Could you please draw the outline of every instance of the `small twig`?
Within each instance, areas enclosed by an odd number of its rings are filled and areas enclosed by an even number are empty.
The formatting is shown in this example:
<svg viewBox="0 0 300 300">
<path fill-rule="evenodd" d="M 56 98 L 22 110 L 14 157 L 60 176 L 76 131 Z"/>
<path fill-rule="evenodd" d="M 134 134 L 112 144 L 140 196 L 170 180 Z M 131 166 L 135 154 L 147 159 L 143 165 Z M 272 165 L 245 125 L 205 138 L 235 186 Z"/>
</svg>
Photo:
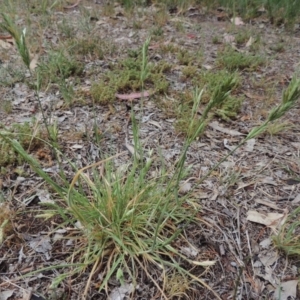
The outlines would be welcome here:
<svg viewBox="0 0 300 300">
<path fill-rule="evenodd" d="M 239 272 L 235 282 L 235 285 L 233 295 L 233 299 L 236 300 L 238 288 L 239 283 L 244 269 L 244 266 L 239 266 Z"/>
<path fill-rule="evenodd" d="M 1 41 L 2 40 L 10 39 L 14 38 L 10 35 L 5 35 L 7 36 L 0 36 Z"/>
<path fill-rule="evenodd" d="M 88 290 L 90 286 L 92 278 L 99 263 L 101 257 L 99 256 L 95 263 L 94 264 L 94 265 L 90 273 L 90 275 L 88 279 L 87 283 L 85 287 L 85 289 L 83 293 L 82 298 L 83 300 L 88 299 L 87 294 L 88 294 Z"/>
<path fill-rule="evenodd" d="M 64 9 L 70 9 L 74 8 L 78 6 L 81 0 L 78 0 L 77 2 L 72 5 L 68 6 L 64 6 Z"/>
</svg>

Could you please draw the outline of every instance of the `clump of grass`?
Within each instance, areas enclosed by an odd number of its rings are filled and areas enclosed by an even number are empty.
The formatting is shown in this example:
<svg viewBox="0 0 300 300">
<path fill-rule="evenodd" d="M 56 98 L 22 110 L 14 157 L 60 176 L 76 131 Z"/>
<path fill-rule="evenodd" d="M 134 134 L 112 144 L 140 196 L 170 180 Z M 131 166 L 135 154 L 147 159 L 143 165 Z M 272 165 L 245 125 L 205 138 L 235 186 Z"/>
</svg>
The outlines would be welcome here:
<svg viewBox="0 0 300 300">
<path fill-rule="evenodd" d="M 164 73 L 170 70 L 170 65 L 165 62 L 161 61 L 157 63 L 147 63 L 147 70 L 141 78 L 141 73 L 143 69 L 143 57 L 139 54 L 132 53 L 131 55 L 125 59 L 120 61 L 115 65 L 110 66 L 112 70 L 103 75 L 99 82 L 92 85 L 91 94 L 94 100 L 101 103 L 108 103 L 114 101 L 116 93 L 128 93 L 136 91 L 140 91 L 143 89 L 151 89 L 158 93 L 163 93 L 167 91 L 169 84 L 165 77 Z"/>
<path fill-rule="evenodd" d="M 2 195 L 0 193 L 0 244 L 2 244 L 5 238 L 12 233 L 13 233 L 13 228 L 12 221 L 14 214 L 14 213 L 10 208 L 6 202 L 5 204 L 2 200 L 1 202 Z"/>
<path fill-rule="evenodd" d="M 294 210 L 293 210 L 284 223 L 281 227 L 278 234 L 273 236 L 272 238 L 274 243 L 277 248 L 283 251 L 288 255 L 300 255 L 300 207 L 299 207 Z"/>
<path fill-rule="evenodd" d="M 230 96 L 219 106 L 221 107 L 217 107 L 215 114 L 220 117 L 224 120 L 226 121 L 230 121 L 230 119 L 235 119 L 240 111 L 241 106 L 244 100 L 243 98 L 238 98 L 236 97 Z"/>
<path fill-rule="evenodd" d="M 178 53 L 177 54 L 177 59 L 179 63 L 179 64 L 187 66 L 191 65 L 196 66 L 200 66 L 203 60 L 203 56 L 201 52 L 193 53 L 190 52 L 185 50 L 186 49 L 179 49 Z"/>
<path fill-rule="evenodd" d="M 193 73 L 194 77 L 192 81 L 197 88 L 204 89 L 201 98 L 201 105 L 205 104 L 215 97 L 216 97 L 216 91 L 220 89 L 223 94 L 234 91 L 239 85 L 240 80 L 237 73 L 230 73 L 226 71 L 210 72 L 211 71 L 197 72 L 193 66 L 188 66 L 183 69 L 184 74 L 191 69 L 191 71 L 195 70 Z M 189 135 L 188 131 L 191 115 L 193 109 L 195 96 L 191 92 L 190 90 L 187 90 L 177 95 L 178 101 L 173 101 L 173 105 L 169 106 L 164 101 L 163 105 L 168 111 L 169 114 L 172 109 L 177 118 L 176 127 L 177 130 L 185 134 Z M 216 115 L 227 121 L 237 117 L 244 99 L 240 98 L 228 94 L 226 97 L 217 103 L 211 111 L 210 116 L 212 117 Z M 195 122 L 195 127 L 199 126 Z"/>
<path fill-rule="evenodd" d="M 196 96 L 198 93 L 196 88 L 196 93 L 190 99 L 190 103 L 184 103 L 181 107 L 179 106 L 178 116 L 178 120 L 175 127 L 188 136 L 193 136 L 201 124 L 205 124 L 217 113 L 227 119 L 233 112 L 229 108 L 233 108 L 236 104 L 234 98 L 230 98 L 229 96 L 232 90 L 237 84 L 237 78 L 233 75 L 222 79 L 224 81 L 217 86 L 216 85 L 209 102 L 201 117 L 200 118 L 197 112 L 200 110 L 200 105 L 202 101 L 202 97 L 204 93 L 204 90 L 202 90 L 201 97 Z M 203 130 L 199 131 L 200 136 L 205 128 L 204 125 Z M 190 97 L 192 94 L 186 94 Z M 207 111 L 207 107 L 210 109 Z M 193 116 L 193 119 L 190 117 Z"/>
<path fill-rule="evenodd" d="M 80 76 L 83 71 L 83 65 L 79 62 L 70 57 L 66 52 L 62 50 L 60 51 L 54 51 L 50 52 L 48 56 L 39 64 L 37 71 L 42 79 L 42 84 L 47 85 L 50 83 L 60 83 L 65 82 L 65 80 L 71 76 Z"/>
<path fill-rule="evenodd" d="M 222 39 L 218 36 L 213 36 L 212 39 L 212 43 L 216 45 L 221 44 L 222 44 Z"/>
<path fill-rule="evenodd" d="M 0 110 L 5 112 L 7 114 L 11 114 L 13 109 L 12 102 L 8 100 L 3 100 L 1 104 L 0 102 Z"/>
<path fill-rule="evenodd" d="M 84 38 L 78 38 L 69 40 L 67 44 L 67 47 L 72 55 L 78 56 L 82 56 L 83 58 L 88 57 L 91 59 L 98 59 L 103 60 L 104 56 L 107 51 L 108 47 L 104 41 L 96 37 L 88 37 Z"/>
<path fill-rule="evenodd" d="M 84 295 L 86 296 L 92 278 L 96 269 L 100 268 L 104 275 L 100 289 L 107 289 L 109 280 L 114 276 L 122 283 L 129 280 L 136 285 L 136 279 L 141 269 L 161 293 L 163 298 L 167 299 L 165 287 L 167 269 L 172 269 L 180 276 L 188 282 L 192 281 L 200 283 L 210 289 L 201 279 L 195 276 L 179 264 L 179 260 L 184 260 L 192 266 L 209 266 L 214 262 L 202 262 L 192 261 L 181 254 L 174 246 L 176 239 L 186 240 L 181 233 L 183 228 L 195 220 L 196 211 L 190 198 L 188 206 L 185 198 L 179 195 L 179 182 L 186 173 L 183 167 L 184 155 L 180 160 L 177 171 L 172 175 L 162 168 L 155 178 L 149 174 L 152 164 L 151 151 L 147 154 L 142 151 L 138 138 L 138 130 L 133 117 L 134 143 L 135 152 L 133 162 L 121 168 L 116 168 L 114 159 L 118 156 L 126 154 L 123 152 L 77 171 L 70 185 L 66 180 L 63 185 L 55 182 L 30 155 L 26 153 L 18 142 L 12 139 L 4 132 L 0 132 L 1 136 L 15 148 L 32 167 L 65 201 L 68 205 L 68 210 L 57 210 L 63 218 L 72 224 L 79 220 L 82 233 L 86 238 L 81 240 L 81 247 L 77 248 L 71 258 L 78 257 L 74 272 L 81 272 L 89 266 L 93 265 Z M 156 282 L 147 266 L 150 264 L 154 266 L 161 272 L 161 282 Z M 105 171 L 99 175 L 98 166 Z M 58 285 L 60 280 L 57 278 L 53 284 Z M 52 214 L 46 211 L 44 215 L 48 217 Z M 64 274 L 60 277 L 61 281 L 68 274 Z M 141 155 L 148 158 L 144 160 L 140 159 Z M 192 139 L 186 144 L 191 143 Z"/>
<path fill-rule="evenodd" d="M 232 92 L 233 91 L 239 87 L 240 83 L 240 78 L 238 73 L 236 72 L 229 72 L 226 70 L 217 70 L 216 72 L 210 71 L 200 71 L 197 76 L 194 77 L 192 81 L 193 86 L 195 86 L 201 88 L 205 87 L 204 96 L 203 94 L 202 101 L 203 103 L 207 103 L 210 99 L 216 88 L 217 87 L 223 85 L 225 81 L 226 83 L 227 78 L 235 77 L 235 84 L 232 88 Z"/>
<path fill-rule="evenodd" d="M 17 140 L 21 145 L 24 148 L 29 152 L 30 152 L 39 147 L 43 145 L 42 139 L 43 135 L 42 133 L 36 125 L 36 122 L 28 123 L 30 122 L 26 122 L 22 124 L 13 124 L 6 135 Z M 15 151 L 13 147 L 2 138 L 0 136 L 0 167 L 4 167 L 10 165 L 19 165 L 24 162 L 23 158 Z"/>
<path fill-rule="evenodd" d="M 6 64 L 1 66 L 0 71 L 0 84 L 3 86 L 13 86 L 15 83 L 20 82 L 24 82 L 25 78 L 26 69 L 24 68 L 22 64 L 21 63 L 19 68 L 16 68 L 15 63 L 16 62 L 10 62 Z"/>
<path fill-rule="evenodd" d="M 258 55 L 254 55 L 237 52 L 234 49 L 230 48 L 225 48 L 225 50 L 223 51 L 218 53 L 218 56 L 217 60 L 218 64 L 220 67 L 224 67 L 228 70 L 230 71 L 234 71 L 238 69 L 241 70 L 247 70 L 251 71 L 256 70 L 265 63 L 265 59 Z"/>
<path fill-rule="evenodd" d="M 26 33 L 26 29 L 25 29 L 21 32 L 19 29 L 10 17 L 6 14 L 2 13 L 1 15 L 3 19 L 3 23 L 0 23 L 0 28 L 5 31 L 9 33 L 15 40 L 17 48 L 22 59 L 26 67 L 30 70 L 30 55 L 29 50 L 26 44 L 26 37 L 25 39 Z"/>
<path fill-rule="evenodd" d="M 267 133 L 272 136 L 281 134 L 288 130 L 292 129 L 294 126 L 291 122 L 287 121 L 276 121 L 274 122 L 269 124 L 266 129 L 266 133 Z"/>
</svg>

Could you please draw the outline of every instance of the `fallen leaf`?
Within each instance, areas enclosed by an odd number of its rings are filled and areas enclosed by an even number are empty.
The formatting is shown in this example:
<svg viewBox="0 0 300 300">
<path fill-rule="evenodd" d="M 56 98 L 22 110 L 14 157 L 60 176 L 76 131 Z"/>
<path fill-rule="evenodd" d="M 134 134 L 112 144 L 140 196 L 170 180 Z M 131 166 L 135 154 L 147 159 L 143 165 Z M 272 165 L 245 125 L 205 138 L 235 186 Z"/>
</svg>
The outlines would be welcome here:
<svg viewBox="0 0 300 300">
<path fill-rule="evenodd" d="M 244 23 L 240 17 L 234 17 L 236 18 L 231 18 L 230 21 L 237 26 L 245 25 L 244 24 Z"/>
<path fill-rule="evenodd" d="M 212 70 L 213 68 L 213 66 L 206 64 L 204 64 L 201 66 L 207 70 Z"/>
<path fill-rule="evenodd" d="M 254 148 L 255 143 L 255 139 L 251 139 L 247 141 L 245 146 L 244 149 L 244 150 L 248 152 L 252 152 Z"/>
<path fill-rule="evenodd" d="M 81 0 L 78 0 L 77 2 L 72 5 L 68 6 L 64 6 L 64 9 L 70 9 L 74 8 L 79 5 L 79 4 Z"/>
<path fill-rule="evenodd" d="M 188 257 L 190 258 L 192 257 L 196 257 L 198 255 L 199 251 L 199 250 L 194 247 L 190 246 L 188 247 L 181 247 L 180 249 L 181 253 L 182 253 Z"/>
<path fill-rule="evenodd" d="M 271 185 L 276 186 L 278 185 L 274 180 L 272 177 L 265 177 L 261 179 L 258 181 L 261 183 L 263 183 Z"/>
<path fill-rule="evenodd" d="M 13 290 L 8 290 L 6 291 L 0 292 L 0 300 L 6 300 L 12 296 L 14 292 Z"/>
<path fill-rule="evenodd" d="M 125 145 L 125 146 L 127 149 L 133 156 L 136 155 L 136 157 L 139 161 L 140 159 L 140 155 L 136 152 L 134 147 L 126 142 Z"/>
<path fill-rule="evenodd" d="M 292 299 L 296 299 L 297 293 L 297 286 L 299 281 L 297 280 L 291 280 L 289 281 L 283 282 L 278 285 L 274 294 L 274 298 L 280 300 L 286 300 L 290 298 L 291 297 Z"/>
<path fill-rule="evenodd" d="M 191 190 L 191 185 L 192 187 L 191 183 L 190 183 L 186 181 L 184 183 L 180 185 L 179 192 L 181 194 L 185 194 Z"/>
<path fill-rule="evenodd" d="M 270 267 L 278 260 L 278 256 L 277 252 L 273 251 L 263 251 L 266 253 L 260 253 L 258 257 L 259 257 L 260 260 L 265 267 Z"/>
<path fill-rule="evenodd" d="M 78 149 L 82 149 L 83 147 L 83 145 L 75 144 L 70 147 L 70 148 L 74 150 Z"/>
<path fill-rule="evenodd" d="M 153 125 L 159 128 L 159 129 L 163 129 L 162 128 L 159 123 L 160 122 L 157 122 L 152 120 L 151 119 L 148 123 Z"/>
<path fill-rule="evenodd" d="M 245 46 L 248 47 L 250 47 L 254 42 L 255 41 L 253 37 L 250 37 Z"/>
<path fill-rule="evenodd" d="M 145 97 L 148 97 L 154 93 L 150 91 L 143 91 L 145 92 L 141 92 L 126 94 L 115 94 L 116 97 L 121 100 L 132 100 Z"/>
<path fill-rule="evenodd" d="M 4 49 L 8 49 L 12 48 L 12 44 L 8 42 L 1 40 L 0 41 L 0 47 Z"/>
<path fill-rule="evenodd" d="M 231 151 L 236 147 L 228 145 L 228 140 L 226 139 L 224 139 L 223 142 L 224 147 L 229 150 Z"/>
<path fill-rule="evenodd" d="M 208 125 L 212 128 L 221 132 L 228 134 L 232 136 L 239 136 L 244 135 L 244 134 L 237 131 L 225 128 L 219 125 L 220 124 L 216 121 L 209 123 Z"/>
<path fill-rule="evenodd" d="M 43 253 L 45 256 L 47 261 L 48 260 L 50 259 L 49 250 L 53 249 L 50 243 L 50 237 L 48 236 L 39 236 L 30 241 L 29 242 L 29 246 L 35 251 L 39 253 Z"/>
<path fill-rule="evenodd" d="M 268 227 L 272 228 L 274 230 L 282 224 L 283 224 L 286 218 L 286 216 L 285 214 L 273 213 L 262 213 L 255 211 L 248 211 L 247 214 L 247 220 L 253 222 L 265 225 Z"/>
<path fill-rule="evenodd" d="M 269 238 L 267 238 L 265 239 L 258 244 L 264 249 L 268 249 L 270 246 L 272 242 L 273 241 Z"/>
<path fill-rule="evenodd" d="M 228 44 L 235 42 L 235 37 L 232 35 L 228 34 L 224 34 L 224 38 L 223 39 L 225 43 L 230 43 Z"/>
<path fill-rule="evenodd" d="M 39 56 L 37 53 L 31 61 L 30 64 L 30 70 L 33 71 L 34 71 L 38 64 L 38 60 Z"/>
<path fill-rule="evenodd" d="M 119 286 L 121 287 L 115 287 L 112 291 L 109 296 L 109 299 L 114 300 L 122 300 L 128 297 L 125 296 L 129 294 L 133 291 L 134 287 L 132 283 L 129 284 L 125 283 L 126 284 Z"/>
<path fill-rule="evenodd" d="M 298 194 L 291 202 L 291 203 L 295 204 L 300 203 L 300 194 Z"/>
<path fill-rule="evenodd" d="M 246 97 L 250 98 L 251 99 L 259 100 L 261 101 L 265 99 L 265 98 L 264 96 L 256 95 L 246 91 L 243 91 Z"/>
<path fill-rule="evenodd" d="M 256 203 L 264 205 L 270 207 L 274 209 L 280 209 L 275 203 L 267 200 L 261 199 L 256 199 L 255 201 Z"/>
</svg>

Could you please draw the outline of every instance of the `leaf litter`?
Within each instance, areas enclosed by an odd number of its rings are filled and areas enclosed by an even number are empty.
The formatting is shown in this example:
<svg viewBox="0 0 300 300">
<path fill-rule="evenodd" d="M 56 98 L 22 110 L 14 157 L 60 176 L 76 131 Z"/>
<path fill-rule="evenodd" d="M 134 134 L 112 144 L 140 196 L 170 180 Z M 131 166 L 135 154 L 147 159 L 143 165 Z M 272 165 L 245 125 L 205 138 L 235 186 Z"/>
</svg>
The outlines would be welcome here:
<svg viewBox="0 0 300 300">
<path fill-rule="evenodd" d="M 191 245 L 178 245 L 178 249 L 198 261 L 219 261 L 209 268 L 210 276 L 198 270 L 213 289 L 224 299 L 232 298 L 234 285 L 238 291 L 240 299 L 258 299 L 263 296 L 278 299 L 297 298 L 297 280 L 288 280 L 300 275 L 294 271 L 298 261 L 287 259 L 283 254 L 272 251 L 272 244 L 269 240 L 274 230 L 278 230 L 288 211 L 299 204 L 299 186 L 295 185 L 290 189 L 283 179 L 288 179 L 288 174 L 281 176 L 275 172 L 284 164 L 288 166 L 296 165 L 299 172 L 298 153 L 293 151 L 289 156 L 285 145 L 291 145 L 298 150 L 300 143 L 298 129 L 291 129 L 288 134 L 270 137 L 264 135 L 254 140 L 249 140 L 245 146 L 231 157 L 232 165 L 224 164 L 192 192 L 199 202 L 199 214 L 204 222 L 198 226 L 191 226 L 186 234 L 191 241 Z M 13 191 L 12 205 L 16 211 L 23 207 L 26 199 L 30 199 L 26 205 L 29 210 L 24 219 L 20 216 L 14 219 L 16 232 L 23 237 L 23 241 L 13 234 L 7 236 L 0 248 L 0 257 L 1 275 L 7 279 L 0 283 L 1 297 L 8 299 L 13 294 L 21 299 L 22 289 L 28 289 L 26 281 L 15 275 L 16 271 L 31 270 L 32 266 L 37 269 L 50 266 L 65 260 L 67 251 L 72 250 L 72 239 L 62 239 L 66 235 L 70 235 L 78 228 L 64 228 L 58 233 L 55 226 L 62 220 L 54 220 L 48 223 L 36 217 L 34 210 L 41 211 L 41 205 L 49 200 L 47 188 L 39 186 L 40 180 L 24 165 L 31 178 L 30 184 L 23 182 L 16 183 L 14 170 L 2 179 L 1 188 L 7 196 Z M 115 162 L 121 168 L 126 165 L 135 151 L 131 143 L 133 139 L 132 128 L 127 122 L 128 110 L 124 101 L 114 104 L 115 113 L 108 113 L 106 107 L 100 105 L 95 108 L 88 105 L 77 104 L 68 109 L 52 104 L 62 102 L 61 92 L 49 90 L 45 92 L 43 104 L 46 108 L 57 107 L 50 113 L 58 119 L 65 152 L 80 167 L 87 165 L 92 157 L 97 157 L 96 152 L 116 153 L 127 148 L 129 153 Z M 211 122 L 204 136 L 200 138 L 201 147 L 195 142 L 187 153 L 187 163 L 191 168 L 191 180 L 181 183 L 180 187 L 182 194 L 190 192 L 198 178 L 204 175 L 211 166 L 230 151 L 249 130 L 259 122 L 261 117 L 256 111 L 263 112 L 266 108 L 264 102 L 267 97 L 263 86 L 253 86 L 251 74 L 245 72 L 242 93 L 245 98 L 240 117 L 228 123 L 217 118 Z M 218 54 L 218 45 L 212 43 L 211 36 L 218 35 L 224 38 L 224 43 L 235 44 L 236 36 L 228 29 L 229 22 L 221 18 L 217 21 L 213 16 L 201 16 L 201 10 L 194 9 L 192 14 L 172 19 L 171 23 L 161 26 L 165 30 L 163 39 L 151 44 L 149 48 L 153 57 L 158 53 L 170 63 L 174 63 L 173 57 L 160 52 L 160 47 L 186 46 L 196 52 L 201 44 L 203 55 L 202 67 L 210 70 L 215 68 L 215 60 Z M 140 120 L 147 114 L 152 119 L 141 123 L 140 138 L 144 149 L 153 149 L 158 166 L 162 155 L 165 165 L 171 168 L 176 161 L 183 145 L 183 139 L 174 126 L 177 118 L 166 116 L 166 111 L 153 103 L 158 100 L 156 95 L 149 92 L 131 91 L 114 95 L 121 100 L 131 100 L 147 97 L 142 113 L 138 103 L 133 103 L 129 109 L 133 109 Z M 146 23 L 137 31 L 133 30 L 133 25 L 121 8 L 115 10 L 112 18 L 105 16 L 94 25 L 102 27 L 98 37 L 109 37 L 119 50 L 120 57 L 128 47 L 132 50 L 139 48 L 149 33 L 149 26 L 155 16 L 150 8 L 141 21 L 136 15 L 137 21 Z M 3 88 L 4 99 L 12 100 L 12 112 L 9 116 L 0 109 L 1 122 L 7 125 L 37 116 L 37 112 L 24 110 L 36 104 L 33 96 L 24 84 L 15 83 L 13 89 Z M 296 46 L 299 38 L 292 35 L 288 37 L 291 47 L 286 48 L 284 53 L 276 53 L 277 59 L 269 60 L 269 66 L 254 72 L 261 79 L 272 69 L 277 73 L 274 83 L 282 82 L 283 76 L 290 76 L 296 63 L 300 58 Z M 139 296 L 135 296 L 130 282 L 118 287 L 114 281 L 110 285 L 110 297 L 116 299 L 124 299 L 130 295 L 135 299 L 155 297 L 157 291 L 154 286 L 139 279 Z M 266 42 L 278 34 L 276 29 L 263 23 L 251 25 L 245 24 L 241 18 L 236 17 L 230 21 L 239 27 L 258 30 Z M 104 11 L 104 4 L 95 4 L 85 1 L 77 1 L 60 14 L 76 23 L 78 16 L 75 9 L 93 7 Z M 38 282 L 37 277 L 33 276 L 29 287 L 50 298 L 51 294 L 49 287 L 57 274 L 54 272 L 43 277 L 43 282 Z M 0 45 L 1 51 L 8 51 L 7 63 L 20 64 L 8 37 L 4 37 Z M 181 68 L 174 69 L 168 75 L 171 86 L 176 90 L 182 89 Z M 83 273 L 81 278 L 74 281 L 72 300 L 83 291 L 83 283 L 89 276 Z M 96 61 L 87 56 L 84 60 L 99 71 L 99 76 L 105 72 L 103 61 Z M 102 133 L 100 146 L 93 142 L 95 119 L 97 129 Z M 290 121 L 298 125 L 299 108 L 287 115 Z M 47 34 L 52 42 L 57 41 L 59 35 L 54 28 L 49 28 Z M 205 293 L 208 299 L 216 298 L 202 287 L 197 287 L 199 294 L 194 299 Z M 94 294 L 99 299 L 106 299 L 104 294 L 91 287 L 90 295 Z M 245 41 L 245 48 L 251 48 L 255 42 L 252 36 Z M 181 21 L 185 32 L 177 31 L 174 26 Z M 113 54 L 102 59 L 115 62 L 117 56 Z M 32 71 L 38 66 L 38 58 L 32 58 Z M 47 167 L 50 173 L 57 174 L 58 166 Z M 71 179 L 73 173 L 66 163 L 66 173 Z M 272 96 L 280 98 L 281 88 Z M 200 34 L 192 27 L 200 25 Z M 128 141 L 124 141 L 128 125 Z M 6 261 L 11 265 L 2 269 Z"/>
</svg>

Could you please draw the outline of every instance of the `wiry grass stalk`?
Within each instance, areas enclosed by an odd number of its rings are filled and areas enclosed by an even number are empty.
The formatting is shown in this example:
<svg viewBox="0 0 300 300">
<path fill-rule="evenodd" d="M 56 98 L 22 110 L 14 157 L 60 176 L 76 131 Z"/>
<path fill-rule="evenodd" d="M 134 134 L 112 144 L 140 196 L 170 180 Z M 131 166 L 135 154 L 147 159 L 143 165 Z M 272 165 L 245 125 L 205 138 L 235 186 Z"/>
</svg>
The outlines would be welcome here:
<svg viewBox="0 0 300 300">
<path fill-rule="evenodd" d="M 30 72 L 30 54 L 28 48 L 26 44 L 26 37 L 25 39 L 26 33 L 26 29 L 23 29 L 22 33 L 16 25 L 8 15 L 4 13 L 1 13 L 4 22 L 0 23 L 0 28 L 3 30 L 8 32 L 15 40 L 17 48 L 22 59 L 25 65 L 29 70 Z"/>
<path fill-rule="evenodd" d="M 186 154 L 192 142 L 200 135 L 204 132 L 206 126 L 210 119 L 209 114 L 212 110 L 222 104 L 227 98 L 230 94 L 232 88 L 236 85 L 237 81 L 236 77 L 232 75 L 228 77 L 228 79 L 216 89 L 211 98 L 209 102 L 206 106 L 203 112 L 198 126 L 195 131 L 188 136 L 178 163 L 176 174 L 173 176 L 177 176 L 176 184 L 175 190 L 178 191 L 179 187 L 180 180 L 182 175 L 184 164 L 186 160 Z M 192 120 L 189 125 L 189 129 L 188 132 L 191 132 L 194 127 L 194 121 L 197 117 L 198 109 L 201 102 L 201 98 L 203 94 L 203 89 L 199 92 L 197 88 L 194 95 L 194 101 L 192 110 L 192 114 L 191 118 Z M 178 199 L 178 194 L 175 194 L 176 202 Z M 181 174 L 178 177 L 177 174 Z M 171 186 L 168 187 L 171 188 Z"/>
<path fill-rule="evenodd" d="M 208 178 L 212 173 L 215 170 L 230 156 L 239 148 L 245 144 L 249 140 L 255 138 L 266 131 L 270 122 L 278 120 L 297 104 L 300 97 L 300 79 L 294 77 L 289 84 L 288 88 L 284 92 L 282 98 L 282 102 L 278 106 L 271 110 L 265 122 L 258 126 L 252 129 L 244 139 L 232 150 L 215 165 L 211 168 L 207 174 L 198 181 L 199 184 Z"/>
</svg>

